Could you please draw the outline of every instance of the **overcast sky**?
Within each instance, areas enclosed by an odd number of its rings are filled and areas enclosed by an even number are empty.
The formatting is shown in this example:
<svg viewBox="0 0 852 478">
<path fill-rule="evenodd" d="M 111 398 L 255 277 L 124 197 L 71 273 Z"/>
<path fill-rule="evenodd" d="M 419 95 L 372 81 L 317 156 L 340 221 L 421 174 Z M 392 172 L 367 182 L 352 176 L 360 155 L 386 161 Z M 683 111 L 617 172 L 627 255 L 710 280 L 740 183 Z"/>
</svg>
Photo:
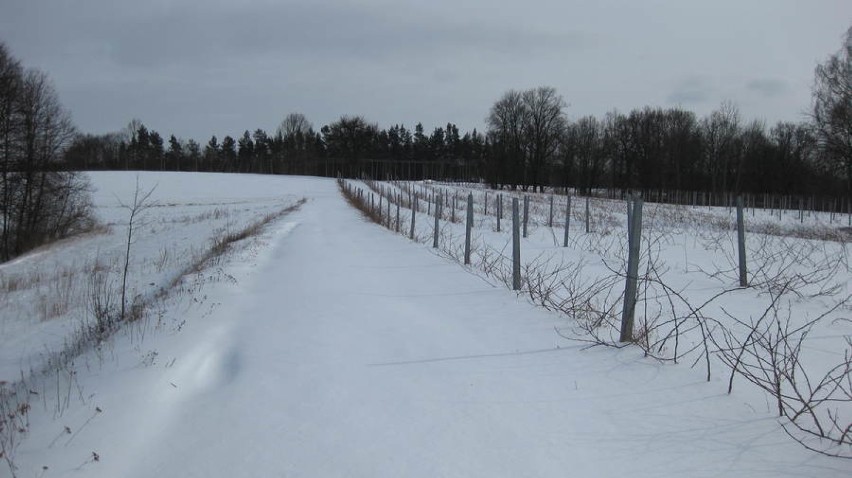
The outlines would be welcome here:
<svg viewBox="0 0 852 478">
<path fill-rule="evenodd" d="M 571 119 L 646 106 L 680 106 L 704 115 L 724 101 L 734 101 L 745 119 L 801 120 L 808 107 L 814 67 L 839 48 L 852 20 L 852 0 L 658 0 L 626 1 L 534 0 L 515 1 L 455 0 L 276 1 L 270 0 L 0 0 L 0 39 L 25 65 L 47 71 L 81 132 L 102 133 L 121 129 L 134 117 L 159 132 L 206 142 L 213 133 L 220 137 L 258 128 L 272 132 L 288 112 L 303 112 L 317 129 L 344 114 L 360 114 L 382 126 L 422 122 L 427 129 L 453 121 L 463 130 L 482 129 L 490 106 L 507 90 L 547 85 L 555 87 L 568 103 L 567 114 Z"/>
</svg>

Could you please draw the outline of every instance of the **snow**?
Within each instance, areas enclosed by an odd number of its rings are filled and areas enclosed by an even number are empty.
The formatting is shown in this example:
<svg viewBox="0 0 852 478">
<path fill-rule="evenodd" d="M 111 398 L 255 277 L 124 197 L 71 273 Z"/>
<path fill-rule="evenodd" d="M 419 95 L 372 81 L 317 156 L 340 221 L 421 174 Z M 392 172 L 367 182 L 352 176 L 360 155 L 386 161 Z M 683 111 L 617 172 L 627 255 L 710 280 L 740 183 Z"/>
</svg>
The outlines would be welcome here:
<svg viewBox="0 0 852 478">
<path fill-rule="evenodd" d="M 220 262 L 185 280 L 181 292 L 158 304 L 158 317 L 141 338 L 142 325 L 129 325 L 110 344 L 79 358 L 66 407 L 56 407 L 52 394 L 63 398 L 65 387 L 43 389 L 32 409 L 29 435 L 17 451 L 18 476 L 170 476 L 405 477 L 722 476 L 849 476 L 850 463 L 809 452 L 784 435 L 770 402 L 744 385 L 727 396 L 721 376 L 705 383 L 702 372 L 685 365 L 661 365 L 635 349 L 588 348 L 557 335 L 569 319 L 534 306 L 499 283 L 366 220 L 346 204 L 333 181 L 313 178 L 146 173 L 139 175 L 144 185 L 157 183 L 160 203 L 175 205 L 152 209 L 136 247 L 140 258 L 133 287 L 164 283 L 182 267 L 176 262 L 159 273 L 141 263 L 170 246 L 179 258 L 206 243 L 223 224 L 210 218 L 191 224 L 159 220 L 229 207 L 230 229 L 306 196 L 309 202 L 269 225 L 259 237 L 247 240 Z M 108 247 L 98 241 L 120 246 L 122 214 L 112 194 L 126 198 L 136 179 L 133 173 L 92 173 L 99 213 L 115 224 L 112 234 L 80 238 L 0 269 L 43 266 Z M 535 228 L 527 249 L 557 253 L 544 227 Z M 479 239 L 490 237 L 495 248 L 505 239 L 480 221 Z M 3 308 L 3 323 L 20 324 L 24 320 Z M 431 230 L 432 220 L 418 220 L 421 236 Z M 42 329 L 31 332 L 45 342 Z M 664 257 L 683 257 L 683 250 Z"/>
</svg>

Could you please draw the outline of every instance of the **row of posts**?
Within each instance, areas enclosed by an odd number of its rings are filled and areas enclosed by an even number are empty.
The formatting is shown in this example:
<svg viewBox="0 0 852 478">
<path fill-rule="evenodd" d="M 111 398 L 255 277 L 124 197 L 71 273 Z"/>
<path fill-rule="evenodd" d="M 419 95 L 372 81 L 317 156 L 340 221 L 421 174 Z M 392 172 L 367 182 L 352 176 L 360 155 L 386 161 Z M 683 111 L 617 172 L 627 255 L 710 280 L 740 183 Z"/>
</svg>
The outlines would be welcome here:
<svg viewBox="0 0 852 478">
<path fill-rule="evenodd" d="M 522 224 L 524 239 L 528 234 L 529 198 L 525 195 L 523 221 L 519 218 L 519 201 L 516 197 L 512 199 L 513 228 L 513 235 L 521 236 L 520 229 Z M 467 198 L 464 264 L 470 264 L 471 238 L 474 217 L 473 198 L 472 192 Z M 433 237 L 433 248 L 439 248 L 440 219 L 443 212 L 443 195 L 437 194 L 435 202 Z M 571 199 L 569 195 L 565 212 L 565 226 L 563 247 L 568 247 L 570 225 Z M 497 211 L 497 232 L 501 230 L 502 209 L 503 204 L 502 196 L 498 195 L 496 205 Z M 414 238 L 414 225 L 417 208 L 417 194 L 415 193 L 413 198 L 412 223 L 410 238 Z M 519 267 L 514 267 L 518 270 L 513 275 L 514 290 L 520 290 L 520 276 Z M 517 261 L 519 264 L 519 253 L 520 249 L 518 236 L 518 241 L 513 240 L 513 243 L 517 242 L 517 247 L 513 247 L 513 259 L 517 257 Z M 551 196 L 549 224 L 552 228 L 553 220 L 553 199 Z M 585 205 L 588 216 L 588 198 Z M 589 222 L 587 216 L 587 233 Z"/>
<path fill-rule="evenodd" d="M 441 213 L 438 215 L 442 217 L 444 204 L 450 206 L 450 221 L 456 223 L 457 200 L 457 196 L 446 197 L 444 193 L 439 192 L 434 194 L 431 200 L 428 199 L 429 194 L 409 191 L 409 202 L 413 204 L 420 199 L 423 195 L 427 196 L 427 214 L 432 215 L 433 201 L 436 207 L 441 204 Z M 522 234 L 524 238 L 528 237 L 529 197 L 524 195 L 523 200 Z M 503 208 L 503 198 L 501 194 L 497 194 L 495 201 L 497 228 L 498 233 L 502 230 Z M 590 233 L 590 212 L 589 197 L 585 198 L 585 229 L 586 233 Z M 553 228 L 554 220 L 554 197 L 550 196 L 550 211 L 548 221 L 548 226 Z M 570 220 L 569 216 L 571 211 L 571 196 L 567 196 L 566 213 L 566 225 Z M 486 191 L 483 209 L 483 215 L 488 215 L 488 194 Z"/>
<path fill-rule="evenodd" d="M 816 198 L 788 196 L 777 198 L 764 194 L 763 199 L 763 208 L 780 219 L 783 211 L 795 211 L 800 222 L 804 222 L 805 216 L 810 216 L 816 212 Z M 743 201 L 744 210 L 752 208 L 752 216 L 756 216 L 760 196 L 748 195 L 744 201 L 742 196 L 736 196 L 732 193 L 726 193 L 722 195 L 725 199 L 721 201 L 717 201 L 713 198 L 720 195 L 702 193 L 677 191 L 675 194 L 682 198 L 692 196 L 692 206 L 705 205 L 709 208 L 723 206 L 727 207 L 729 212 L 735 207 L 737 199 Z M 829 211 L 830 222 L 841 221 L 839 217 L 843 215 L 842 208 L 837 207 L 836 199 L 834 207 L 823 206 L 823 211 Z M 453 195 L 452 198 L 446 197 L 447 205 L 452 204 L 453 208 L 451 214 L 453 222 L 455 222 L 457 196 Z M 846 213 L 848 225 L 852 227 L 852 198 L 845 203 L 848 205 Z M 548 225 L 552 227 L 553 223 L 553 196 L 550 197 L 551 211 Z M 488 215 L 488 192 L 485 191 L 484 215 Z M 497 217 L 502 220 L 502 209 L 498 201 L 497 206 Z M 689 205 L 688 201 L 679 200 L 670 203 Z M 421 187 L 421 197 L 428 194 L 428 189 Z M 619 197 L 613 194 L 608 194 L 611 199 Z M 411 191 L 409 191 L 409 199 L 411 199 Z M 634 195 L 628 194 L 628 199 Z"/>
<path fill-rule="evenodd" d="M 639 198 L 628 201 L 628 238 L 629 250 L 628 267 L 623 305 L 621 334 L 619 339 L 623 342 L 632 341 L 638 280 L 638 268 L 641 249 L 641 234 L 643 201 Z M 524 219 L 520 221 L 519 202 L 518 198 L 512 198 L 512 290 L 519 291 L 522 285 L 520 248 L 521 228 L 523 226 L 523 237 L 527 237 L 527 228 L 529 208 L 528 196 L 524 196 Z M 471 241 L 474 215 L 473 210 L 473 195 L 468 193 L 467 202 L 464 255 L 464 265 L 470 265 Z M 435 212 L 433 236 L 433 247 L 438 249 L 442 200 L 438 195 Z M 563 247 L 567 247 L 570 227 L 571 197 L 568 196 L 565 215 L 565 223 Z M 553 198 L 551 196 L 548 226 L 553 226 Z M 502 209 L 502 198 L 498 196 L 497 206 L 498 210 Z M 587 230 L 588 228 L 588 199 L 586 204 Z M 415 207 L 412 211 L 412 224 L 414 223 Z M 498 232 L 500 218 L 502 214 L 498 211 Z"/>
<path fill-rule="evenodd" d="M 620 341 L 625 342 L 633 341 L 634 318 L 637 298 L 641 244 L 643 199 L 634 196 L 627 199 L 628 259 L 620 336 Z M 512 198 L 512 288 L 517 291 L 522 289 L 521 272 L 520 241 L 522 235 L 526 239 L 529 210 L 529 197 L 523 196 L 523 220 L 521 220 L 519 198 Z M 747 288 L 747 274 L 744 217 L 744 209 L 742 197 L 738 197 L 736 202 L 739 269 L 739 285 Z M 467 197 L 464 254 L 464 264 L 468 266 L 471 262 L 471 243 L 474 218 L 473 194 L 469 193 Z M 443 213 L 444 196 L 438 194 L 435 201 L 433 239 L 433 248 L 439 248 L 440 228 L 440 219 Z M 567 196 L 565 213 L 563 247 L 568 247 L 571 211 L 571 196 Z M 419 208 L 418 194 L 414 192 L 411 199 L 412 210 L 409 237 L 412 241 L 415 237 L 416 214 Z M 503 214 L 503 196 L 498 194 L 496 201 L 497 232 L 501 231 L 501 221 Z M 551 195 L 548 225 L 553 227 L 554 201 Z M 589 233 L 589 201 L 586 197 L 585 206 L 586 232 Z M 396 231 L 399 232 L 400 216 L 400 200 L 396 205 Z M 387 200 L 387 217 L 390 222 L 390 200 Z M 382 210 L 382 200 L 380 194 L 379 203 L 379 215 Z M 375 207 L 371 193 L 371 209 Z M 452 209 L 455 210 L 455 198 Z M 362 196 L 360 189 L 357 195 Z"/>
</svg>

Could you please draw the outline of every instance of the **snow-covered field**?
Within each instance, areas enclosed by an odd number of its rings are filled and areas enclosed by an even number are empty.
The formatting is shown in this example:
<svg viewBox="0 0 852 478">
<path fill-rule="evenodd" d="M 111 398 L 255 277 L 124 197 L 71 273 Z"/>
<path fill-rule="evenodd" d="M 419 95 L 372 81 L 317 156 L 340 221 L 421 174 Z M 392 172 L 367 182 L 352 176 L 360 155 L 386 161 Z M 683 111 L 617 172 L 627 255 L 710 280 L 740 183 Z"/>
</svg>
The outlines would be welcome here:
<svg viewBox="0 0 852 478">
<path fill-rule="evenodd" d="M 851 462 L 822 456 L 804 449 L 785 434 L 770 397 L 741 379 L 727 395 L 727 372 L 714 356 L 710 383 L 701 364 L 691 367 L 695 350 L 676 365 L 648 358 L 639 347 L 585 349 L 576 319 L 529 303 L 550 304 L 527 293 L 520 296 L 501 284 L 497 251 L 509 256 L 507 222 L 498 234 L 493 210 L 483 217 L 484 191 L 479 190 L 473 267 L 464 268 L 447 256 L 457 256 L 463 226 L 442 222 L 442 252 L 431 250 L 432 217 L 418 216 L 416 235 L 426 244 L 416 244 L 366 221 L 342 199 L 334 180 L 241 175 L 139 173 L 144 190 L 157 185 L 132 250 L 130 290 L 151 304 L 150 313 L 65 367 L 32 381 L 26 438 L 13 449 L 17 476 L 312 476 L 849 476 Z M 121 269 L 127 211 L 117 205 L 133 196 L 136 173 L 92 173 L 97 211 L 107 230 L 52 246 L 0 267 L 1 376 L 10 383 L 24 371 L 41 368 L 85 317 L 90 276 Z M 724 310 L 744 320 L 763 311 L 780 276 L 802 282 L 781 296 L 795 318 L 817 315 L 850 293 L 846 244 L 750 234 L 749 250 L 773 264 L 754 272 L 756 287 L 726 293 L 707 315 Z M 684 209 L 647 207 L 645 264 L 659 263 L 659 276 L 690 303 L 736 285 L 726 210 L 709 211 L 705 218 Z M 585 234 L 581 204 L 576 205 L 568 248 L 561 248 L 562 230 L 547 226 L 548 198 L 533 202 L 529 237 L 522 242 L 528 272 L 555 270 L 585 283 L 623 270 L 623 204 L 592 201 L 592 232 Z M 194 268 L 168 296 L 156 292 L 174 282 L 224 231 L 237 231 L 302 199 L 308 201 L 212 263 Z M 840 307 L 810 333 L 805 360 L 816 369 L 834 361 L 851 331 L 848 308 Z M 665 331 L 665 299 L 648 286 L 640 315 L 660 321 L 649 336 Z M 588 301 L 616 301 L 624 281 Z M 450 186 L 382 184 L 389 190 L 420 188 L 449 190 Z M 659 355 L 672 356 L 673 344 L 666 343 Z M 66 291 L 68 305 L 51 306 Z M 687 343 L 696 341 L 694 329 L 681 338 Z M 801 271 L 821 270 L 818 279 Z"/>
</svg>

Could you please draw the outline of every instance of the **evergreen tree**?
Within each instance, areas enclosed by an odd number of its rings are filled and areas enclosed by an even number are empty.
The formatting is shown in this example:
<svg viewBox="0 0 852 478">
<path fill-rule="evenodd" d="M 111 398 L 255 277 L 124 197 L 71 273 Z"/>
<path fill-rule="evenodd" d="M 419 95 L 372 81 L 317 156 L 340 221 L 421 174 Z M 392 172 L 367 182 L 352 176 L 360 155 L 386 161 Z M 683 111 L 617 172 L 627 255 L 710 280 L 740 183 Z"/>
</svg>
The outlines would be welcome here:
<svg viewBox="0 0 852 478">
<path fill-rule="evenodd" d="M 140 124 L 135 135 L 131 140 L 130 146 L 132 163 L 130 168 L 139 169 L 144 169 L 149 155 L 150 141 L 150 136 L 147 128 L 142 124 Z"/>
<path fill-rule="evenodd" d="M 169 142 L 169 148 L 167 154 L 168 169 L 177 171 L 181 170 L 181 164 L 183 160 L 183 148 L 180 142 L 174 135 L 170 135 Z"/>
<path fill-rule="evenodd" d="M 164 142 L 161 136 L 157 132 L 152 130 L 150 134 L 150 142 L 149 155 L 150 163 L 146 165 L 146 169 L 165 170 L 164 159 L 165 158 L 164 151 Z"/>
<path fill-rule="evenodd" d="M 270 160 L 271 160 L 269 139 L 265 131 L 257 128 L 253 134 L 254 144 L 254 149 L 256 160 L 256 164 L 252 171 L 258 173 L 265 172 L 272 173 Z"/>
<path fill-rule="evenodd" d="M 236 142 L 232 137 L 226 135 L 222 142 L 220 154 L 220 163 L 218 170 L 224 172 L 235 172 L 237 159 Z"/>
<path fill-rule="evenodd" d="M 204 159 L 204 164 L 201 170 L 208 171 L 215 171 L 219 169 L 221 148 L 215 135 L 214 134 L 205 147 L 203 161 Z"/>
<path fill-rule="evenodd" d="M 251 171 L 255 160 L 255 152 L 254 143 L 252 140 L 250 132 L 246 130 L 238 142 L 239 149 L 238 156 L 238 166 L 236 170 L 240 172 L 246 172 Z"/>
<path fill-rule="evenodd" d="M 429 141 L 424 132 L 423 124 L 418 122 L 415 127 L 415 131 L 412 140 L 412 146 L 413 158 L 417 161 L 423 161 L 428 157 L 429 151 Z"/>
<path fill-rule="evenodd" d="M 187 141 L 186 147 L 188 167 L 191 167 L 193 171 L 200 171 L 200 163 L 199 165 L 201 159 L 200 146 L 195 140 L 191 139 Z"/>
</svg>

